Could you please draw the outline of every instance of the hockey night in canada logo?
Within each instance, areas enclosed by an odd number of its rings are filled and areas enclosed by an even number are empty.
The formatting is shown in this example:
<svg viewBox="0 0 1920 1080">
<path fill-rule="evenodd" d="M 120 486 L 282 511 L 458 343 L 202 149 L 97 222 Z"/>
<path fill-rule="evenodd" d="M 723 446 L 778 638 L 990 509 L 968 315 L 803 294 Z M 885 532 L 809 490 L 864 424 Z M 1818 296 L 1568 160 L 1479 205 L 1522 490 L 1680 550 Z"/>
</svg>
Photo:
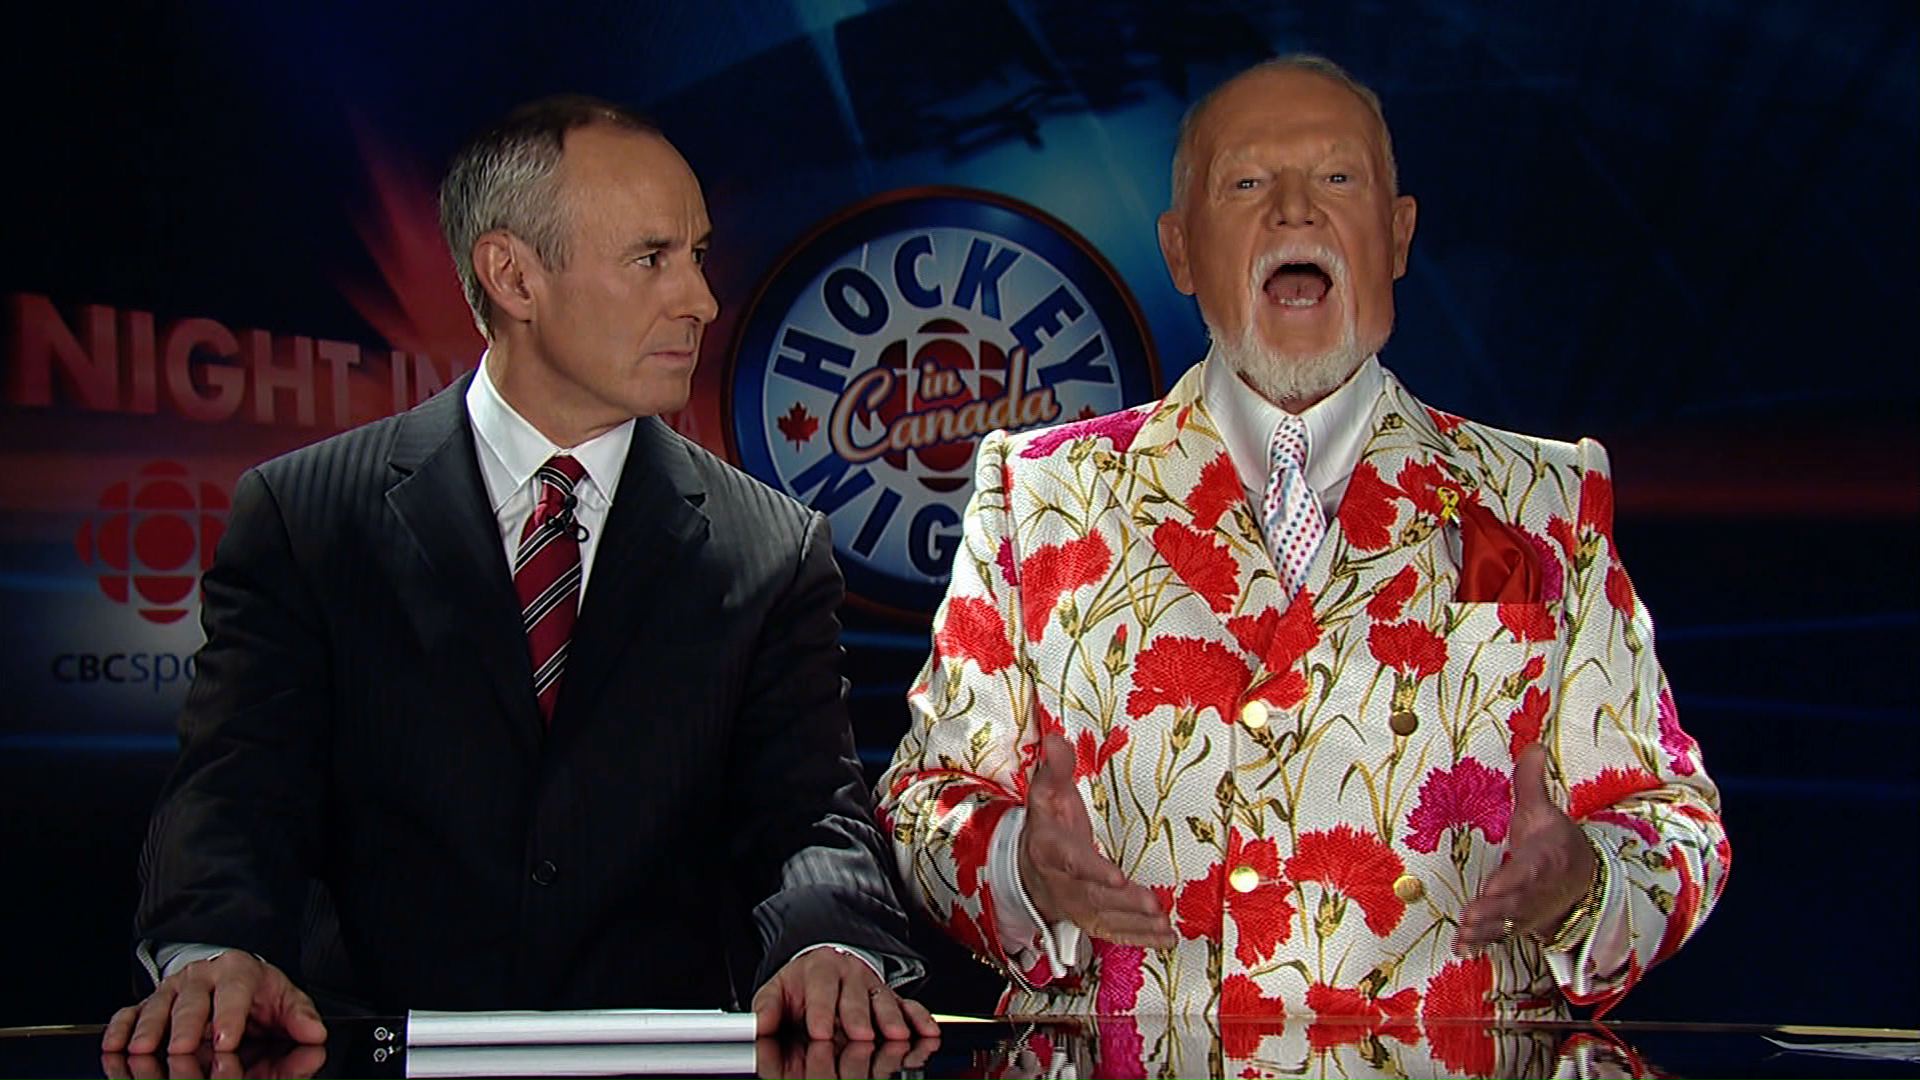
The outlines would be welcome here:
<svg viewBox="0 0 1920 1080">
<path fill-rule="evenodd" d="M 850 208 L 818 227 L 777 263 L 744 317 L 733 355 L 728 420 L 737 458 L 750 473 L 830 517 L 838 559 L 855 597 L 910 616 L 930 613 L 939 601 L 960 539 L 962 511 L 971 492 L 973 454 L 981 437 L 995 429 L 1018 430 L 1086 418 L 1152 399 L 1158 376 L 1138 308 L 1115 271 L 1074 231 L 1036 209 L 992 193 L 955 188 L 916 188 L 884 194 Z"/>
</svg>

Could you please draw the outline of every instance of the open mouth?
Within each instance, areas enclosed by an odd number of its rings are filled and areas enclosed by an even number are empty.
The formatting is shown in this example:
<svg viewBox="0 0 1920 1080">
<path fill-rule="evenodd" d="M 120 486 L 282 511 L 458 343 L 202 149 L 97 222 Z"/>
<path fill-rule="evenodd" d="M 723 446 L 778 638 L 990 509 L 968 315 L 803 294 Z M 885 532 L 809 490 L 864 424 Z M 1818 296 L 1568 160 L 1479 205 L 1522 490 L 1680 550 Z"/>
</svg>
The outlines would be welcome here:
<svg viewBox="0 0 1920 1080">
<path fill-rule="evenodd" d="M 1332 286 L 1332 276 L 1321 264 L 1311 261 L 1286 262 L 1274 270 L 1264 282 L 1263 289 L 1267 297 L 1276 304 L 1291 308 L 1310 308 L 1316 306 L 1326 297 Z"/>
</svg>

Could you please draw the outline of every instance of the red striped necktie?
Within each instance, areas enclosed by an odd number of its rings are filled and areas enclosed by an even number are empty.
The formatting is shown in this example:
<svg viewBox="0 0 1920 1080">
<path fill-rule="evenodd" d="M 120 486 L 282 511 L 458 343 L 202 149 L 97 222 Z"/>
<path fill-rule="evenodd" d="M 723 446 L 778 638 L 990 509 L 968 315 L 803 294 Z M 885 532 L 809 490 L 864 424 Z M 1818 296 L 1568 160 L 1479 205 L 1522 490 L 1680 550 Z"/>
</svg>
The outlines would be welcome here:
<svg viewBox="0 0 1920 1080">
<path fill-rule="evenodd" d="M 572 632 L 577 618 L 582 574 L 580 531 L 574 520 L 575 488 L 585 471 L 573 457 L 555 454 L 536 473 L 536 503 L 523 530 L 513 567 L 514 585 L 520 601 L 534 679 L 534 688 L 544 723 L 551 725 Z"/>
</svg>

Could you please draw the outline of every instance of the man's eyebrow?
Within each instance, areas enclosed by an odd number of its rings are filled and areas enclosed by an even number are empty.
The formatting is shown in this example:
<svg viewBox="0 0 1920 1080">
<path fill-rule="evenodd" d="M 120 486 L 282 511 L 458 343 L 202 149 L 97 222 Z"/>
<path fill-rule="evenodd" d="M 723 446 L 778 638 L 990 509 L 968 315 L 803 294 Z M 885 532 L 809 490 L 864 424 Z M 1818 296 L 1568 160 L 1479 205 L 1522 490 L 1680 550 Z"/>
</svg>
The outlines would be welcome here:
<svg viewBox="0 0 1920 1080">
<path fill-rule="evenodd" d="M 632 256 L 652 251 L 674 249 L 679 245 L 675 237 L 661 235 L 648 235 L 627 246 L 624 254 Z M 709 247 L 713 231 L 709 230 L 693 242 L 692 247 L 700 248 Z"/>
</svg>

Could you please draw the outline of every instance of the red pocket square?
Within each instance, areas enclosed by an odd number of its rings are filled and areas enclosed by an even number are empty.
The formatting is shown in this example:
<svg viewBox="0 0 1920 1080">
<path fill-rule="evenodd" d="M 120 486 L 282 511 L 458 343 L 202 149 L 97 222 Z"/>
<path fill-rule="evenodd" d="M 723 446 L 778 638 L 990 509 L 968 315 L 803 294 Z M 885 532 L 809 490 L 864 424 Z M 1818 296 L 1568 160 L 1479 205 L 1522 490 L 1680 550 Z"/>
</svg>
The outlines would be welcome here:
<svg viewBox="0 0 1920 1080">
<path fill-rule="evenodd" d="M 1463 498 L 1458 505 L 1461 551 L 1461 566 L 1456 602 L 1538 603 L 1542 601 L 1542 577 L 1537 553 L 1518 529 L 1504 522 L 1476 501 Z"/>
</svg>

